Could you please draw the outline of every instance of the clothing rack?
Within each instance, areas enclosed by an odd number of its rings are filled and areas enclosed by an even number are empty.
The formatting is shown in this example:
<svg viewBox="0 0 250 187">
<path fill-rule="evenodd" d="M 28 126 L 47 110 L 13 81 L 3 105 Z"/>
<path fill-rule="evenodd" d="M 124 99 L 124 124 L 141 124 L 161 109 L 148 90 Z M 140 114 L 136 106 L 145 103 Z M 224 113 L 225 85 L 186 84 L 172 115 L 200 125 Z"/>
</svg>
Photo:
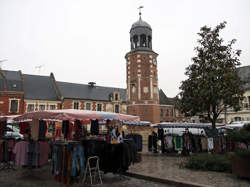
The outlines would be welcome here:
<svg viewBox="0 0 250 187">
<path fill-rule="evenodd" d="M 11 161 L 11 155 L 8 155 L 12 153 L 12 149 L 11 151 L 8 150 L 7 156 L 8 158 L 6 159 L 8 160 L 2 163 L 0 163 L 0 171 L 3 170 L 8 170 L 6 171 L 13 170 L 15 171 L 16 170 L 14 166 L 14 161 Z M 5 137 L 1 140 L 7 140 L 5 141 L 12 140 L 14 141 L 16 139 Z"/>
</svg>

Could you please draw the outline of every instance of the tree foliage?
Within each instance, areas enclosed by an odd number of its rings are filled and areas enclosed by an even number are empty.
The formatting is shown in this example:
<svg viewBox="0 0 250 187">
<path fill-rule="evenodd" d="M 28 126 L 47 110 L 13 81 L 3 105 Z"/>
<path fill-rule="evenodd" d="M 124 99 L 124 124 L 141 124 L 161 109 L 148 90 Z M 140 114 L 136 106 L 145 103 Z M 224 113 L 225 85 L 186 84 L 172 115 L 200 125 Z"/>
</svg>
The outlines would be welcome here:
<svg viewBox="0 0 250 187">
<path fill-rule="evenodd" d="M 198 113 L 206 113 L 208 118 L 211 122 L 216 120 L 225 107 L 233 107 L 236 111 L 239 110 L 239 100 L 242 99 L 243 93 L 243 82 L 237 73 L 237 68 L 240 64 L 239 57 L 241 53 L 241 50 L 234 50 L 232 47 L 236 40 L 234 39 L 225 45 L 223 39 L 219 36 L 219 32 L 224 28 L 227 22 L 223 22 L 212 29 L 206 26 L 202 27 L 198 35 L 202 38 L 198 40 L 198 45 L 195 49 L 197 56 L 192 58 L 193 64 L 192 64 L 186 68 L 186 74 L 189 78 L 187 80 L 183 81 L 180 87 L 181 92 L 179 94 L 180 99 L 179 104 L 181 111 L 192 116 Z"/>
<path fill-rule="evenodd" d="M 214 145 L 215 147 L 215 139 L 216 129 L 215 124 L 218 117 L 225 108 L 230 107 L 234 108 L 236 111 L 240 109 L 240 103 L 239 101 L 243 99 L 243 82 L 237 73 L 237 68 L 240 64 L 239 57 L 241 53 L 241 50 L 233 50 L 233 44 L 237 41 L 234 39 L 225 44 L 224 40 L 219 36 L 221 30 L 225 28 L 226 22 L 222 22 L 213 29 L 209 27 L 205 26 L 201 28 L 199 33 L 200 39 L 198 39 L 198 46 L 195 48 L 196 56 L 192 58 L 193 63 L 186 68 L 185 74 L 188 78 L 181 83 L 178 104 L 180 110 L 187 116 L 192 116 L 198 114 L 206 114 L 207 118 L 211 121 L 213 129 Z"/>
</svg>

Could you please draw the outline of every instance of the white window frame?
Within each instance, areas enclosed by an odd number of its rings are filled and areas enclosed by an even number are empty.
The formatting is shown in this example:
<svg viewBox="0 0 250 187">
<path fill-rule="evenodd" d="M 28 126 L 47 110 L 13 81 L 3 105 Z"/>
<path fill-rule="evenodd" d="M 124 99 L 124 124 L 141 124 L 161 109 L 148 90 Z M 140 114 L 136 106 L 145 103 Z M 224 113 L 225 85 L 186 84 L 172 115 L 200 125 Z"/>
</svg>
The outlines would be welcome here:
<svg viewBox="0 0 250 187">
<path fill-rule="evenodd" d="M 45 107 L 44 111 L 45 110 L 46 110 L 46 109 L 47 104 L 45 103 L 38 103 L 38 111 L 43 111 L 43 110 L 40 110 L 40 106 L 44 105 Z"/>
<path fill-rule="evenodd" d="M 92 108 L 92 103 L 90 102 L 86 102 L 85 107 L 86 110 L 90 110 L 91 112 Z M 87 104 L 90 104 L 90 109 L 87 109 Z"/>
<path fill-rule="evenodd" d="M 36 107 L 35 103 L 26 103 L 26 112 L 34 112 L 35 110 L 35 105 Z M 28 105 L 33 105 L 34 106 L 34 110 L 32 111 L 28 111 Z"/>
<path fill-rule="evenodd" d="M 47 109 L 52 110 L 57 110 L 57 104 L 49 104 L 48 108 L 49 106 L 49 108 Z M 55 109 L 51 109 L 50 107 L 53 106 L 55 106 Z"/>
<path fill-rule="evenodd" d="M 78 109 L 75 110 L 80 110 L 81 106 L 81 105 L 80 101 L 76 100 L 75 99 L 72 103 L 72 109 L 76 109 L 74 107 L 74 105 L 77 101 L 78 105 Z"/>
<path fill-rule="evenodd" d="M 101 103 L 96 103 L 96 111 L 99 111 L 98 109 L 98 105 L 101 105 L 101 110 L 100 111 L 103 111 L 103 104 Z"/>
<path fill-rule="evenodd" d="M 11 108 L 11 103 L 13 100 L 17 100 L 18 104 L 17 102 L 17 111 L 14 113 L 18 113 L 19 111 L 19 107 L 20 99 L 14 98 L 10 98 L 9 101 L 9 113 L 12 113 Z"/>
</svg>

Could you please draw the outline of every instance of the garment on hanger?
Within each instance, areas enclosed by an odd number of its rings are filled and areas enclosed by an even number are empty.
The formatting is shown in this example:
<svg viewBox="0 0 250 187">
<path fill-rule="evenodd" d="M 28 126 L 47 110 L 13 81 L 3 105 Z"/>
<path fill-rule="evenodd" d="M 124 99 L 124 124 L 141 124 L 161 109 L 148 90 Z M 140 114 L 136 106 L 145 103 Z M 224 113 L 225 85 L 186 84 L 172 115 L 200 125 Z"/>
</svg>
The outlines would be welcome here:
<svg viewBox="0 0 250 187">
<path fill-rule="evenodd" d="M 6 120 L 4 121 L 0 121 L 0 137 L 3 137 L 6 130 L 7 125 L 7 121 Z"/>
<path fill-rule="evenodd" d="M 68 135 L 69 129 L 69 120 L 63 120 L 62 125 L 62 132 L 64 136 L 64 139 L 66 139 Z"/>
<path fill-rule="evenodd" d="M 206 141 L 208 141 L 206 137 L 204 136 L 202 136 L 201 139 L 201 144 L 202 150 L 203 152 L 208 150 L 208 142 Z"/>
<path fill-rule="evenodd" d="M 78 141 L 82 136 L 82 124 L 80 120 L 75 120 L 74 127 L 75 132 L 74 133 L 74 140 Z M 98 120 L 97 123 L 98 127 L 99 125 L 98 124 Z M 98 133 L 99 135 L 99 132 Z"/>
<path fill-rule="evenodd" d="M 46 121 L 42 120 L 39 120 L 39 140 L 45 140 L 45 136 L 47 131 L 47 126 Z"/>
<path fill-rule="evenodd" d="M 91 120 L 91 130 L 90 128 L 91 132 L 91 135 L 99 135 L 99 124 L 97 119 L 95 120 Z"/>
<path fill-rule="evenodd" d="M 15 148 L 14 146 L 13 152 L 15 155 L 15 163 L 18 167 L 19 166 L 27 165 L 27 161 L 28 157 L 27 159 L 28 145 L 29 143 L 26 141 L 21 141 L 17 143 L 16 142 Z"/>
<path fill-rule="evenodd" d="M 165 136 L 165 143 L 166 149 L 170 149 L 169 150 L 173 149 L 173 137 L 171 136 Z"/>
<path fill-rule="evenodd" d="M 29 123 L 27 122 L 21 122 L 19 123 L 20 133 L 23 134 L 27 133 L 27 129 L 31 128 L 29 127 Z"/>
<path fill-rule="evenodd" d="M 182 144 L 183 140 L 181 136 L 174 136 L 173 139 L 174 143 L 174 147 L 176 151 L 182 151 L 183 147 L 182 148 L 183 144 L 183 142 Z"/>
<path fill-rule="evenodd" d="M 32 120 L 31 129 L 31 138 L 35 141 L 37 141 L 39 137 L 39 120 L 38 119 L 34 119 Z"/>
<path fill-rule="evenodd" d="M 212 151 L 214 148 L 213 142 L 213 138 L 211 137 L 206 139 L 208 140 L 207 141 L 208 145 L 207 143 L 208 147 L 208 151 Z"/>
</svg>

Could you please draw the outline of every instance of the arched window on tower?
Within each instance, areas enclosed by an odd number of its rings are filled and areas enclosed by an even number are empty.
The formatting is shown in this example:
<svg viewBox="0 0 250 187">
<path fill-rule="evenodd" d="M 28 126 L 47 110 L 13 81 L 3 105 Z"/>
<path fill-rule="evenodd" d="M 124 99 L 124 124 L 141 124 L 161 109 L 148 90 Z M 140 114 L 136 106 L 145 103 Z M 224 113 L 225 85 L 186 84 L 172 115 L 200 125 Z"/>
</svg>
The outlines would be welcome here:
<svg viewBox="0 0 250 187">
<path fill-rule="evenodd" d="M 148 47 L 151 48 L 152 48 L 151 44 L 151 40 L 152 40 L 151 36 L 148 36 Z"/>
<path fill-rule="evenodd" d="M 144 34 L 140 35 L 140 47 L 146 47 L 147 46 L 146 41 L 146 36 L 147 35 Z"/>
<path fill-rule="evenodd" d="M 137 44 L 139 44 L 139 40 L 137 35 L 134 35 L 133 38 L 133 44 L 134 48 L 136 48 L 140 45 Z"/>
</svg>

